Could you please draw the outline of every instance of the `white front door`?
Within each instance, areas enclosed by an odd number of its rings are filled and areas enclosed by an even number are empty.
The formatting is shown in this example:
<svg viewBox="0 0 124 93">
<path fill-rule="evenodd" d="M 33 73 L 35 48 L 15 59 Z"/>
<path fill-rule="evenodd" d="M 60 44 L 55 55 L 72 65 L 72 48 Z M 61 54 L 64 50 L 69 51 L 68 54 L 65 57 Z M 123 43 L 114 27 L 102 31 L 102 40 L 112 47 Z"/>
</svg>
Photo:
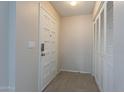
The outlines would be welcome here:
<svg viewBox="0 0 124 93">
<path fill-rule="evenodd" d="M 57 49 L 56 34 L 57 28 L 55 19 L 51 17 L 52 16 L 48 13 L 44 9 L 40 7 L 40 20 L 39 35 L 39 46 L 40 50 L 38 51 L 40 51 L 39 55 L 40 55 L 40 81 L 39 86 L 41 90 L 42 91 L 55 76 L 57 73 Z"/>
</svg>

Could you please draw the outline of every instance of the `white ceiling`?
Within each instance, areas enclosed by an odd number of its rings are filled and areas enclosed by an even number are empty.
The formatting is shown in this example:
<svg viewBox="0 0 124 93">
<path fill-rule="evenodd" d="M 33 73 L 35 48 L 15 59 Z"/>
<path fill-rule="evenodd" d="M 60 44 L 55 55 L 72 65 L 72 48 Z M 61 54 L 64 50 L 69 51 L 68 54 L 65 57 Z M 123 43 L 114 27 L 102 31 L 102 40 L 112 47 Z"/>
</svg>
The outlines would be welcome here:
<svg viewBox="0 0 124 93">
<path fill-rule="evenodd" d="M 68 16 L 83 15 L 92 14 L 95 3 L 95 1 L 78 1 L 76 6 L 71 6 L 69 3 L 69 1 L 51 1 L 51 3 L 60 14 L 62 16 Z"/>
</svg>

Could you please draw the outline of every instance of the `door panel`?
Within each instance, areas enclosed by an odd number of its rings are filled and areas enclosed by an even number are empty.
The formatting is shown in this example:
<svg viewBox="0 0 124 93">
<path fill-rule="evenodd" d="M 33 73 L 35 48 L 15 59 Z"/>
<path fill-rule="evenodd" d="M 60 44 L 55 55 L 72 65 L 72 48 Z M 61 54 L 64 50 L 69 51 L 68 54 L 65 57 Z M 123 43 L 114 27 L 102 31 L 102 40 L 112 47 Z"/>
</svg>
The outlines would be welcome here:
<svg viewBox="0 0 124 93">
<path fill-rule="evenodd" d="M 57 41 L 56 43 L 57 37 L 56 38 L 57 29 L 57 25 L 55 19 L 49 14 L 44 9 L 40 8 L 40 23 L 39 38 L 40 50 L 40 74 L 41 72 L 40 77 L 40 81 L 41 83 L 39 85 L 41 88 L 42 91 L 55 76 L 57 72 L 57 54 L 56 56 L 57 48 Z"/>
<path fill-rule="evenodd" d="M 95 43 L 94 42 L 95 46 L 94 48 L 95 52 L 95 63 L 94 61 L 95 65 L 95 77 L 98 85 L 101 91 L 112 91 L 113 89 L 113 81 L 114 83 L 113 71 L 114 67 L 113 66 L 113 57 L 112 53 L 113 47 L 111 46 L 113 46 L 112 42 L 113 28 L 112 30 L 113 22 L 113 16 L 112 18 L 113 10 L 113 3 L 111 2 L 105 2 L 99 12 L 94 23 L 95 23 L 95 33 L 94 37 Z"/>
</svg>

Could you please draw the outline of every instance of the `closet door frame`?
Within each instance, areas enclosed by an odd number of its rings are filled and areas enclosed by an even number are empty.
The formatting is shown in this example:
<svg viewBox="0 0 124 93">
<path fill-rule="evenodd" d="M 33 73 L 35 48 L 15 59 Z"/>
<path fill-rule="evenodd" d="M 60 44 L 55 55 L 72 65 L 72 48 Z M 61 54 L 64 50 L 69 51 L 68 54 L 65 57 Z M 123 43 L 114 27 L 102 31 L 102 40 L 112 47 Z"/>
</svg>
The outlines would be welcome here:
<svg viewBox="0 0 124 93">
<path fill-rule="evenodd" d="M 40 36 L 40 20 L 39 22 L 40 18 L 40 2 L 38 5 L 38 12 L 39 10 L 38 15 L 38 59 L 39 63 L 38 68 L 38 92 L 42 91 L 43 90 L 41 86 L 42 86 L 41 83 L 42 78 L 41 75 L 41 71 L 40 73 L 41 69 L 41 67 L 40 63 L 41 65 L 40 59 L 41 61 L 40 57 L 41 51 L 39 41 L 40 43 L 40 38 L 39 40 Z"/>
<path fill-rule="evenodd" d="M 92 74 L 95 78 L 96 76 L 95 77 L 96 73 L 96 37 L 97 33 L 96 35 L 97 28 L 96 24 L 97 25 L 95 20 L 93 23 L 93 24 L 93 57 L 92 70 Z"/>
<path fill-rule="evenodd" d="M 107 1 L 105 2 L 104 3 L 101 9 L 100 8 L 99 17 L 102 13 L 103 11 L 104 17 L 103 19 L 104 21 L 103 25 L 104 23 L 104 30 L 103 35 L 104 33 L 103 38 L 104 38 L 103 43 L 103 51 L 100 50 L 100 58 L 104 58 L 102 59 L 104 60 L 100 59 L 103 63 L 101 64 L 102 68 L 102 77 L 103 75 L 102 80 L 103 84 L 101 85 L 104 87 L 101 87 L 101 91 L 105 91 L 106 89 L 107 82 L 105 81 L 107 81 L 106 78 L 107 76 L 105 75 L 107 75 L 105 71 L 106 67 L 106 62 L 105 58 L 106 54 L 106 41 L 107 35 L 106 37 L 107 31 L 106 33 L 107 29 L 106 25 L 107 23 Z M 99 46 L 100 48 L 101 50 L 101 46 Z M 100 21 L 99 25 L 100 23 L 101 23 Z M 100 26 L 101 26 L 102 25 L 100 25 Z M 101 29 L 100 28 L 100 30 L 101 30 Z M 100 38 L 101 38 L 101 37 L 100 36 Z"/>
<path fill-rule="evenodd" d="M 105 89 L 106 83 L 105 85 L 106 79 L 106 74 L 105 69 L 106 69 L 105 65 L 105 61 L 106 47 L 106 28 L 107 30 L 106 25 L 106 19 L 107 21 L 106 17 L 107 19 L 106 14 L 107 13 L 106 9 L 107 5 L 106 7 L 107 2 L 104 2 L 104 3 L 99 13 L 100 19 L 100 24 L 99 22 L 100 26 L 100 31 L 102 31 L 101 27 L 101 15 L 103 11 L 104 18 L 103 16 L 104 23 L 103 21 L 104 26 L 103 24 L 104 28 L 103 26 L 104 30 L 103 29 L 104 32 L 103 33 L 103 42 L 99 42 L 100 44 L 99 45 L 99 49 L 100 47 L 99 51 L 100 59 L 99 57 L 100 60 L 98 61 L 101 61 L 101 65 L 100 63 L 101 67 L 101 73 L 98 73 L 102 75 L 102 78 L 100 75 L 101 79 L 101 82 L 104 82 L 100 84 L 101 90 L 102 91 L 106 90 Z M 102 48 L 101 43 L 103 43 L 103 52 L 101 49 Z M 101 38 L 102 36 L 98 36 Z M 101 35 L 101 34 L 100 33 L 100 35 Z M 101 40 L 100 39 L 100 41 L 101 41 Z"/>
<path fill-rule="evenodd" d="M 98 61 L 98 23 L 97 22 L 99 21 L 97 21 L 99 17 L 100 16 L 97 16 L 94 22 L 95 26 L 94 36 L 95 34 L 94 38 L 95 36 L 94 41 L 94 73 L 95 79 L 98 85 L 98 75 L 97 77 L 98 73 L 98 67 L 97 69 L 98 65 L 97 67 L 98 63 L 97 65 Z"/>
<path fill-rule="evenodd" d="M 95 36 L 96 27 L 96 23 L 94 21 L 93 24 L 93 57 L 92 70 L 92 75 L 95 76 L 95 40 L 96 36 L 95 38 L 96 34 Z"/>
<path fill-rule="evenodd" d="M 100 25 L 101 27 L 100 23 L 101 19 L 100 21 L 100 14 L 99 12 L 98 16 L 97 16 L 95 21 L 96 25 L 96 39 L 95 43 L 96 41 L 95 46 L 96 46 L 95 49 L 95 60 L 96 58 L 95 63 L 95 68 L 96 76 L 95 74 L 96 81 L 101 91 L 100 77 L 100 37 L 101 39 L 100 32 L 100 27 L 101 29 Z"/>
<path fill-rule="evenodd" d="M 107 29 L 107 25 L 106 27 L 107 23 L 107 0 L 104 4 L 103 8 L 104 10 L 104 48 L 103 55 L 102 55 L 104 59 L 103 62 L 103 91 L 105 91 L 106 83 L 106 71 L 105 73 L 106 65 L 105 66 L 106 63 L 105 57 L 106 53 L 106 44 L 107 40 L 106 42 L 107 35 L 106 37 L 107 31 L 106 33 Z"/>
<path fill-rule="evenodd" d="M 104 60 L 101 61 L 102 56 L 103 58 L 104 59 L 105 59 L 106 49 L 106 31 L 107 27 L 106 29 L 106 23 L 107 17 L 106 16 L 107 12 L 106 9 L 107 5 L 107 1 L 105 2 L 104 3 L 101 8 L 95 19 L 94 23 L 95 27 L 94 36 L 95 34 L 94 38 L 95 36 L 94 41 L 94 67 L 93 65 L 94 69 L 94 75 L 97 83 L 101 91 L 104 91 L 105 90 L 106 82 L 105 83 L 106 79 L 106 75 L 105 71 L 104 71 L 106 67 L 105 66 L 105 60 Z M 104 53 L 101 53 L 101 45 L 100 47 L 101 41 L 100 43 L 101 39 L 100 41 L 101 37 L 101 32 L 100 34 L 101 28 L 101 15 L 103 11 L 104 17 L 103 19 L 104 21 L 103 25 L 104 23 L 104 30 L 103 35 L 104 33 L 103 37 L 104 35 L 103 39 L 104 37 L 103 44 L 103 51 L 102 52 Z M 102 73 L 97 73 L 99 71 L 96 71 L 96 67 L 97 69 L 98 67 L 97 68 L 99 61 L 103 62 L 102 61 L 104 62 L 100 64 L 102 67 Z M 102 85 L 99 83 L 100 81 L 99 82 L 96 74 L 99 74 L 98 76 L 102 77 L 100 75 L 102 74 L 102 76 L 103 76 L 101 80 L 102 80 L 103 84 Z M 99 22 L 99 27 L 97 30 L 97 19 Z M 97 37 L 99 38 L 96 38 Z M 97 39 L 99 40 L 96 40 Z M 97 50 L 99 51 L 96 51 Z M 102 86 L 104 87 L 101 87 Z"/>
</svg>

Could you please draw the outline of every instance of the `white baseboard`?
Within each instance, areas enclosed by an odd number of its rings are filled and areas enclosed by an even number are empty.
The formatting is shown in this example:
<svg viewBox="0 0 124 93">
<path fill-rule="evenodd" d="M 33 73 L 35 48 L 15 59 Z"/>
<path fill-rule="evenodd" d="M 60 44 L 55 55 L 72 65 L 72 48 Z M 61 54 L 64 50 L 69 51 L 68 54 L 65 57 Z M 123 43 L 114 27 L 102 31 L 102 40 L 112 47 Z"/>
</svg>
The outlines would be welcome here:
<svg viewBox="0 0 124 93">
<path fill-rule="evenodd" d="M 58 75 L 61 71 L 61 70 L 60 68 L 57 72 Z"/>
<path fill-rule="evenodd" d="M 93 74 L 91 75 L 95 77 L 94 73 L 90 73 Z"/>
<path fill-rule="evenodd" d="M 15 92 L 15 88 L 11 87 L 9 87 L 9 91 L 11 92 Z"/>
<path fill-rule="evenodd" d="M 9 92 L 9 88 L 7 87 L 0 87 L 0 92 Z"/>
<path fill-rule="evenodd" d="M 0 92 L 14 92 L 15 89 L 10 87 L 0 87 Z"/>
<path fill-rule="evenodd" d="M 91 72 L 87 72 L 81 71 L 71 70 L 65 69 L 61 69 L 61 71 L 73 72 L 85 73 L 91 74 Z"/>
</svg>

